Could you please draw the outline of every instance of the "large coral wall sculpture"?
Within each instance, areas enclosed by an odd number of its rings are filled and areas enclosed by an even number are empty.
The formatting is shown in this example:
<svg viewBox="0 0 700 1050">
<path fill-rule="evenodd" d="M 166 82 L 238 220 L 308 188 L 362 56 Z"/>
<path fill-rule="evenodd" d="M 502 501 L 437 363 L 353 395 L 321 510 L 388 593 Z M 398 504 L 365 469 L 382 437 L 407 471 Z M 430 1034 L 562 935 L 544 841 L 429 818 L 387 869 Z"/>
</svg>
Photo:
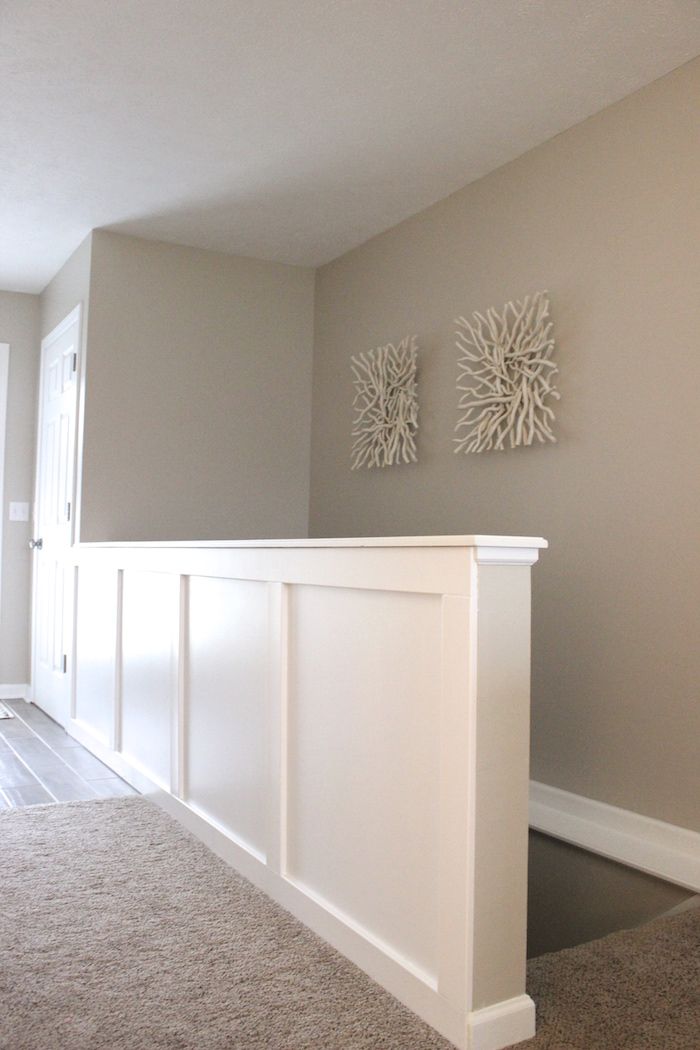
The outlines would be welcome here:
<svg viewBox="0 0 700 1050">
<path fill-rule="evenodd" d="M 456 426 L 455 451 L 468 453 L 496 450 L 539 442 L 556 441 L 552 428 L 555 418 L 554 411 L 546 401 L 560 397 L 552 380 L 558 370 L 551 358 L 555 344 L 551 334 L 548 293 L 544 291 L 505 305 L 500 315 L 492 307 L 484 315 L 475 311 L 470 321 L 460 316 L 457 321 L 456 343 L 460 354 L 457 387 L 462 393 L 458 407 L 464 412 Z"/>
<path fill-rule="evenodd" d="M 361 353 L 351 359 L 356 393 L 353 404 L 356 414 L 353 424 L 352 469 L 382 467 L 417 461 L 415 438 L 418 426 L 417 371 L 417 336 L 407 336 L 396 347 L 392 344 Z"/>
</svg>

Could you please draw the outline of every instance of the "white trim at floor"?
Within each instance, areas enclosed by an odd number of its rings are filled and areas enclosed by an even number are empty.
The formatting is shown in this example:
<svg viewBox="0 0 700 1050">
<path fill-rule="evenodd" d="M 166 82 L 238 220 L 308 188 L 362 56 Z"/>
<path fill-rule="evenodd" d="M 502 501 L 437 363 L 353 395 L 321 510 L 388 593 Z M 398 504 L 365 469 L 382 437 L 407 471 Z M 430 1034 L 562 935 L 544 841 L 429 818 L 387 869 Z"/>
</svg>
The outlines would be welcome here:
<svg viewBox="0 0 700 1050">
<path fill-rule="evenodd" d="M 700 833 L 686 829 L 536 782 L 530 781 L 530 825 L 533 829 L 700 894 Z"/>
<path fill-rule="evenodd" d="M 528 995 L 523 995 L 470 1013 L 468 1021 L 470 1050 L 492 1050 L 518 1042 L 535 1035 L 535 1004 Z"/>
<path fill-rule="evenodd" d="M 29 700 L 29 686 L 26 682 L 21 684 L 0 684 L 0 700 L 18 699 Z"/>
</svg>

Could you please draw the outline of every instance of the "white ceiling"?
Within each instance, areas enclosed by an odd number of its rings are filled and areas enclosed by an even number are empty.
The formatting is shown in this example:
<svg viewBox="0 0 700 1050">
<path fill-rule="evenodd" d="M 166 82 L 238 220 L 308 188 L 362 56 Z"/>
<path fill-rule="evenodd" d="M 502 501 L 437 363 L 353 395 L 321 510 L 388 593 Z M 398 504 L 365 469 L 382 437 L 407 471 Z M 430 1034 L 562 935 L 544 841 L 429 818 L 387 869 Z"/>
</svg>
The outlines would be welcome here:
<svg viewBox="0 0 700 1050">
<path fill-rule="evenodd" d="M 696 0 L 0 0 L 0 288 L 36 292 L 43 287 L 91 228 L 100 227 L 227 252 L 315 266 L 338 255 L 667 72 L 700 53 L 700 3 Z"/>
</svg>

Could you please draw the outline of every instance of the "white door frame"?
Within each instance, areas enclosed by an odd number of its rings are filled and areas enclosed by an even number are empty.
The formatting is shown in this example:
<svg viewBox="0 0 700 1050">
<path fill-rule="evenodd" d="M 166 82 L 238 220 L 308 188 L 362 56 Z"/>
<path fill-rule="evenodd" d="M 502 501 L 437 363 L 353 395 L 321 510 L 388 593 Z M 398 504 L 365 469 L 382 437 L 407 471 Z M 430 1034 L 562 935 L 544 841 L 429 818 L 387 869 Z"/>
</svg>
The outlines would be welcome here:
<svg viewBox="0 0 700 1050">
<path fill-rule="evenodd" d="M 44 364 L 46 350 L 77 321 L 76 360 L 76 401 L 74 423 L 75 433 L 72 490 L 72 509 L 70 527 L 70 545 L 77 543 L 80 537 L 82 454 L 85 392 L 84 386 L 83 321 L 83 305 L 80 301 L 55 328 L 42 339 L 40 347 L 40 362 L 35 457 L 34 500 L 32 512 L 32 537 L 36 538 L 39 485 L 39 461 L 43 420 L 44 389 L 46 380 Z M 37 594 L 37 584 L 36 573 L 32 571 L 31 656 L 31 678 L 27 698 L 33 701 L 36 663 L 36 630 L 35 626 Z M 69 656 L 70 694 L 70 715 L 73 717 L 75 698 L 74 663 L 71 652 Z M 73 623 L 72 637 L 75 632 Z"/>
</svg>

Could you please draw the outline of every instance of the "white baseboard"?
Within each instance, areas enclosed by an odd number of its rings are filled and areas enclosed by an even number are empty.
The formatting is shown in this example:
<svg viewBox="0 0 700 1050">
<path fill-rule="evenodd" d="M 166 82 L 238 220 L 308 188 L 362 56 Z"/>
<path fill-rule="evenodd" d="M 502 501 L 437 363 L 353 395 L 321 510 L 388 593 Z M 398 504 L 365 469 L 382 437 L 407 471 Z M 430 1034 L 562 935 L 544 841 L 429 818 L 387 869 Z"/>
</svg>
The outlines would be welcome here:
<svg viewBox="0 0 700 1050">
<path fill-rule="evenodd" d="M 18 699 L 29 700 L 30 685 L 26 683 L 20 684 L 0 684 L 0 700 Z"/>
<path fill-rule="evenodd" d="M 534 829 L 700 894 L 700 837 L 699 833 L 539 783 L 530 781 L 530 826 Z"/>
<path fill-rule="evenodd" d="M 494 1050 L 517 1043 L 535 1036 L 535 1004 L 528 995 L 522 995 L 507 1001 L 470 1013 L 468 1022 L 469 1034 L 468 1044 L 469 1050 Z"/>
</svg>

